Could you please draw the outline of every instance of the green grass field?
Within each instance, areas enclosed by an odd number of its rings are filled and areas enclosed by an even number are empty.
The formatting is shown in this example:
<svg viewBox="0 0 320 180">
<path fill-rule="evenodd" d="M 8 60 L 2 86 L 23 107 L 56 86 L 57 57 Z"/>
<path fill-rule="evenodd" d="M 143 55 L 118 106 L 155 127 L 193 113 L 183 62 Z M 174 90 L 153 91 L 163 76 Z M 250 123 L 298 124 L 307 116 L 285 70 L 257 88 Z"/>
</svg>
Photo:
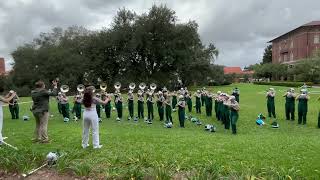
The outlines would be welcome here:
<svg viewBox="0 0 320 180">
<path fill-rule="evenodd" d="M 320 179 L 320 131 L 317 127 L 317 119 L 319 107 L 318 95 L 312 94 L 309 103 L 309 109 L 306 126 L 297 126 L 297 115 L 294 122 L 285 121 L 284 115 L 284 100 L 282 96 L 287 88 L 283 87 L 275 87 L 277 92 L 276 101 L 276 112 L 278 117 L 279 129 L 273 129 L 268 125 L 261 128 L 255 124 L 255 119 L 260 112 L 266 114 L 265 90 L 270 87 L 264 86 L 241 84 L 209 88 L 213 92 L 220 90 L 230 93 L 235 86 L 239 87 L 241 92 L 240 99 L 240 117 L 238 121 L 238 133 L 235 137 L 230 131 L 225 131 L 221 123 L 216 121 L 214 117 L 208 119 L 204 114 L 204 108 L 201 116 L 197 116 L 194 109 L 192 115 L 198 117 L 202 122 L 202 126 L 198 126 L 189 121 L 186 122 L 186 129 L 178 128 L 178 117 L 177 112 L 173 113 L 174 125 L 172 129 L 163 128 L 163 123 L 159 121 L 156 108 L 155 109 L 155 119 L 153 125 L 148 125 L 141 120 L 137 123 L 125 120 L 129 111 L 124 107 L 124 119 L 120 122 L 116 122 L 116 112 L 112 111 L 112 119 L 106 119 L 103 113 L 103 121 L 100 125 L 100 139 L 103 149 L 93 150 L 92 145 L 87 149 L 81 149 L 82 125 L 81 121 L 77 123 L 72 121 L 64 123 L 62 117 L 58 115 L 55 101 L 51 101 L 51 111 L 55 116 L 49 120 L 49 132 L 50 144 L 39 144 L 31 142 L 35 123 L 32 115 L 29 110 L 31 104 L 20 104 L 20 116 L 28 115 L 32 118 L 28 121 L 18 120 L 11 120 L 8 108 L 4 107 L 5 115 L 3 135 L 8 137 L 7 142 L 18 147 L 20 151 L 15 151 L 4 146 L 0 150 L 0 169 L 21 173 L 38 166 L 42 164 L 47 153 L 58 149 L 68 154 L 59 160 L 58 164 L 54 169 L 61 173 L 72 173 L 76 176 L 82 176 L 98 178 L 123 179 L 180 179 L 184 178 L 193 179 L 215 179 L 219 178 L 242 179 Z M 217 124 L 217 133 L 211 133 L 204 131 L 204 124 Z M 22 101 L 30 101 L 30 98 L 23 98 Z M 135 102 L 135 114 L 138 106 Z M 310 91 L 317 91 L 317 89 L 310 89 Z"/>
</svg>

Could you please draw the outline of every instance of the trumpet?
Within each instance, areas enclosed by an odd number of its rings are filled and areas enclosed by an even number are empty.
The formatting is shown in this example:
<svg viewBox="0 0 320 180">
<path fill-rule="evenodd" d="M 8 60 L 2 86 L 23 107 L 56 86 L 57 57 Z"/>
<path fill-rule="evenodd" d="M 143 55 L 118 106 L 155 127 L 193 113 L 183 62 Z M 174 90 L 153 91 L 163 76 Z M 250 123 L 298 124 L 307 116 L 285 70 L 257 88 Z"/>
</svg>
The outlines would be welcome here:
<svg viewBox="0 0 320 180">
<path fill-rule="evenodd" d="M 136 83 L 131 83 L 130 82 L 129 87 L 130 90 L 134 90 L 136 85 L 134 84 Z"/>
<path fill-rule="evenodd" d="M 107 87 L 107 84 L 103 83 L 100 84 L 100 88 L 102 91 L 106 91 Z"/>
<path fill-rule="evenodd" d="M 79 84 L 77 87 L 77 91 L 81 93 L 82 92 L 85 90 L 85 86 L 83 84 Z"/>
<path fill-rule="evenodd" d="M 139 87 L 142 91 L 146 88 L 146 84 L 145 83 L 141 83 L 140 82 Z"/>
<path fill-rule="evenodd" d="M 60 87 L 60 91 L 63 93 L 67 93 L 69 90 L 69 86 L 67 85 L 63 85 Z"/>
</svg>

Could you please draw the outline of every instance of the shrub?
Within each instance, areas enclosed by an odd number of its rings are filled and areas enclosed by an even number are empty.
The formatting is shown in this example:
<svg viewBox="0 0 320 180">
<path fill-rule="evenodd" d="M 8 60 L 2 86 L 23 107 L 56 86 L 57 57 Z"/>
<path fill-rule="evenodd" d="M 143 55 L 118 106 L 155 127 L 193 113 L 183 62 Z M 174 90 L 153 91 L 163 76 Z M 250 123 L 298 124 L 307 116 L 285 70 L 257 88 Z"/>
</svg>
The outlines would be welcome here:
<svg viewBox="0 0 320 180">
<path fill-rule="evenodd" d="M 278 86 L 294 87 L 300 87 L 305 84 L 303 83 L 305 82 L 296 82 L 280 81 L 275 81 L 273 82 L 254 82 L 254 84 L 259 85 L 263 85 Z M 305 83 L 309 86 L 310 86 L 314 83 L 310 82 Z"/>
</svg>

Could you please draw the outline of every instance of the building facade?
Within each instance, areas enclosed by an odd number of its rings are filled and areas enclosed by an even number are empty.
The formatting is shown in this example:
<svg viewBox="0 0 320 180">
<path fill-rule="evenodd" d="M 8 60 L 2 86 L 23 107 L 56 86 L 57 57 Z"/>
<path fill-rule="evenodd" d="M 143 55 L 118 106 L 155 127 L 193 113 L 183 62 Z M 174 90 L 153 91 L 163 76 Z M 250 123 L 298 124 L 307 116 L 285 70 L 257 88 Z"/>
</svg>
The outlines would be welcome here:
<svg viewBox="0 0 320 180">
<path fill-rule="evenodd" d="M 4 75 L 5 73 L 5 62 L 4 58 L 0 57 L 0 75 Z"/>
<path fill-rule="evenodd" d="M 302 59 L 312 57 L 315 52 L 320 48 L 320 21 L 315 21 L 308 23 L 301 26 L 278 37 L 268 42 L 272 44 L 272 63 L 293 64 L 297 62 Z"/>
</svg>

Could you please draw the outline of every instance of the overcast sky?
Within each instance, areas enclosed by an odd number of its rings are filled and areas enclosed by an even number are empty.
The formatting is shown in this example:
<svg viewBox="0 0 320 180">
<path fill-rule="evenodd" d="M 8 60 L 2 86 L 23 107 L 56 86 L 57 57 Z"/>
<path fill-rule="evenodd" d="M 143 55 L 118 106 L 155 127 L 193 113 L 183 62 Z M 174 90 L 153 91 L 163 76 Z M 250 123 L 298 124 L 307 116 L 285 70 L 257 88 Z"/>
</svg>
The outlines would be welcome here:
<svg viewBox="0 0 320 180">
<path fill-rule="evenodd" d="M 170 8 L 174 10 L 180 22 L 186 22 L 189 20 L 195 20 L 199 25 L 199 31 L 202 41 L 207 44 L 212 42 L 217 46 L 220 51 L 219 57 L 215 63 L 230 66 L 243 66 L 256 63 L 261 61 L 264 48 L 267 46 L 267 42 L 275 37 L 306 23 L 315 20 L 320 20 L 320 0 L 305 0 L 301 1 L 283 0 L 152 0 L 41 0 L 0 0 L 0 56 L 5 57 L 7 68 L 12 61 L 10 54 L 14 49 L 26 42 L 30 42 L 34 38 L 38 36 L 40 32 L 47 32 L 54 27 L 66 27 L 74 25 L 80 25 L 93 30 L 101 29 L 103 27 L 108 27 L 113 17 L 119 8 L 125 7 L 139 14 L 146 12 L 154 4 L 165 4 Z"/>
</svg>

